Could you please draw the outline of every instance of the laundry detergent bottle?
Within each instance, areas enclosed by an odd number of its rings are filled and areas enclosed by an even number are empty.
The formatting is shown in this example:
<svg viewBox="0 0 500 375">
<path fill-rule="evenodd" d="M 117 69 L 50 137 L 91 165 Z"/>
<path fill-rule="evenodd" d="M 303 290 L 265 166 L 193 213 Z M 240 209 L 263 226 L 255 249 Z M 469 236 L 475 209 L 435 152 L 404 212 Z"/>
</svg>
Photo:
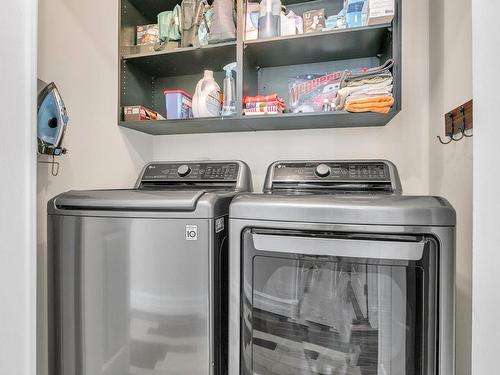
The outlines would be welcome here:
<svg viewBox="0 0 500 375">
<path fill-rule="evenodd" d="M 220 87 L 214 79 L 213 72 L 214 71 L 206 70 L 204 72 L 204 76 L 197 84 L 195 92 L 193 96 L 192 104 L 193 116 L 195 117 L 216 117 L 221 115 L 221 92 Z"/>
</svg>

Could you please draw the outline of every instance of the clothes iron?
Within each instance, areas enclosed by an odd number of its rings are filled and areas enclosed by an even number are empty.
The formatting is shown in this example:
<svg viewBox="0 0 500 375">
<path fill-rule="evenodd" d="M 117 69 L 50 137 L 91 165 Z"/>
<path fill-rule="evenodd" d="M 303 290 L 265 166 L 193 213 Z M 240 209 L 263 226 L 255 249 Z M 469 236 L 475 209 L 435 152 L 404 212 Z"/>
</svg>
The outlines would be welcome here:
<svg viewBox="0 0 500 375">
<path fill-rule="evenodd" d="M 62 143 L 65 131 L 69 120 L 63 100 L 54 82 L 49 84 L 39 79 L 37 84 L 38 98 L 37 128 L 38 146 L 38 152 L 43 155 L 59 156 L 66 153 L 66 149 L 62 148 Z"/>
</svg>

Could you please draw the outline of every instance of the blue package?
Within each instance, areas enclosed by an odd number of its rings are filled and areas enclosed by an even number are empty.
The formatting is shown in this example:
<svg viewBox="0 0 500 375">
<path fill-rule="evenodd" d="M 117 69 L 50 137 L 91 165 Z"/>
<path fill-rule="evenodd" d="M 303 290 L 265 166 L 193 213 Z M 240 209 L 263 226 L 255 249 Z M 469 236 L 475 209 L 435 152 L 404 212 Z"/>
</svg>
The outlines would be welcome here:
<svg viewBox="0 0 500 375">
<path fill-rule="evenodd" d="M 348 28 L 359 27 L 363 26 L 362 14 L 364 5 L 365 5 L 365 0 L 348 0 L 346 7 L 346 22 Z"/>
</svg>

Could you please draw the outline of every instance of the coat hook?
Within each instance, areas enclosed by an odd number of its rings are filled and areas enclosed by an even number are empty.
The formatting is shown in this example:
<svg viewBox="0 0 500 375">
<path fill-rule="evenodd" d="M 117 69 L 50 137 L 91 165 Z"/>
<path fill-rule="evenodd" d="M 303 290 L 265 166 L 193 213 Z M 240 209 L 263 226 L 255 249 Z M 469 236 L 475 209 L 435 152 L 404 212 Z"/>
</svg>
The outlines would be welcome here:
<svg viewBox="0 0 500 375">
<path fill-rule="evenodd" d="M 442 136 L 437 136 L 437 137 L 441 144 L 445 145 L 450 144 L 453 140 L 454 125 L 453 118 L 453 114 L 449 112 L 448 116 L 451 120 L 451 136 L 449 133 L 444 135 L 447 137 L 449 137 L 449 141 L 445 142 L 441 137 Z"/>
<path fill-rule="evenodd" d="M 462 119 L 462 133 L 464 137 L 468 138 L 473 137 L 473 134 L 469 134 L 471 135 L 466 134 L 466 122 L 465 113 L 465 109 L 462 105 L 460 108 L 460 111 Z"/>
<path fill-rule="evenodd" d="M 461 135 L 459 138 L 455 138 L 452 130 L 452 132 L 451 137 L 453 141 L 459 141 L 464 138 L 465 127 L 464 114 L 464 108 L 462 105 L 459 109 L 460 113 L 462 114 L 461 119 L 462 117 L 462 122 L 459 131 Z"/>
</svg>

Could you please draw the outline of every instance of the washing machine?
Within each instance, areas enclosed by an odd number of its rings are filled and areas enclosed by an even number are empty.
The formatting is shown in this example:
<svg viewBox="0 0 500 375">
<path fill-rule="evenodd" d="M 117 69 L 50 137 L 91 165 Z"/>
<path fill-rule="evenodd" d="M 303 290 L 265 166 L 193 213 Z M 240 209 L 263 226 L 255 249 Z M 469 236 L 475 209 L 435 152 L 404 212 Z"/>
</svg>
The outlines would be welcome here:
<svg viewBox="0 0 500 375">
<path fill-rule="evenodd" d="M 145 166 L 134 190 L 71 191 L 57 196 L 48 203 L 49 327 L 49 374 L 54 375 L 176 375 L 180 374 L 215 375 L 227 373 L 228 309 L 228 214 L 230 202 L 237 193 L 252 189 L 249 167 L 241 161 L 196 161 L 192 162 L 154 162 Z"/>
<path fill-rule="evenodd" d="M 271 375 L 317 374 L 358 375 L 454 375 L 455 210 L 441 197 L 403 195 L 397 169 L 391 162 L 380 160 L 347 160 L 342 161 L 280 161 L 269 166 L 263 194 L 242 194 L 233 201 L 230 210 L 230 375 L 248 374 Z"/>
</svg>

